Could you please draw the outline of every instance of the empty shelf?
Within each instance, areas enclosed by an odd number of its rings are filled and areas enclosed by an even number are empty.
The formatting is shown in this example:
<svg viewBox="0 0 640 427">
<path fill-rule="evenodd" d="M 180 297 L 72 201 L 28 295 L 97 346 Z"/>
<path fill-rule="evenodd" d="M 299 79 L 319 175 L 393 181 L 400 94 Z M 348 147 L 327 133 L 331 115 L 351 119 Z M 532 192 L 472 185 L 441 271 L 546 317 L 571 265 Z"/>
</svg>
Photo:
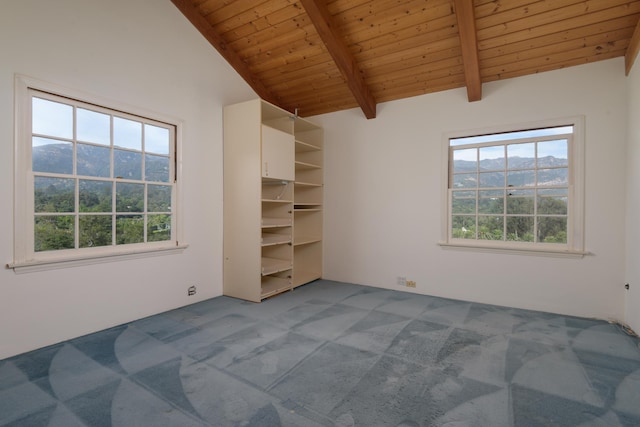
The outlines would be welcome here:
<svg viewBox="0 0 640 427">
<path fill-rule="evenodd" d="M 282 227 L 291 226 L 292 222 L 291 218 L 278 218 L 264 217 L 266 218 L 262 218 L 262 226 L 263 228 L 274 227 Z"/>
<path fill-rule="evenodd" d="M 288 270 L 292 268 L 292 261 L 272 258 L 262 257 L 262 275 L 264 276 L 269 275 Z"/>
<path fill-rule="evenodd" d="M 291 280 L 287 278 L 270 277 L 266 277 L 262 279 L 261 288 L 261 299 L 267 298 L 271 296 L 292 289 L 292 284 Z"/>
<path fill-rule="evenodd" d="M 289 235 L 270 233 L 262 233 L 262 241 L 261 239 L 262 246 L 266 246 L 282 244 L 291 243 L 291 236 Z"/>
<path fill-rule="evenodd" d="M 297 161 L 296 160 L 295 165 L 296 169 L 319 169 L 322 167 L 319 165 L 305 162 Z"/>
<path fill-rule="evenodd" d="M 296 236 L 294 239 L 294 245 L 301 245 L 313 243 L 321 241 L 322 239 L 321 237 L 307 236 Z"/>
</svg>

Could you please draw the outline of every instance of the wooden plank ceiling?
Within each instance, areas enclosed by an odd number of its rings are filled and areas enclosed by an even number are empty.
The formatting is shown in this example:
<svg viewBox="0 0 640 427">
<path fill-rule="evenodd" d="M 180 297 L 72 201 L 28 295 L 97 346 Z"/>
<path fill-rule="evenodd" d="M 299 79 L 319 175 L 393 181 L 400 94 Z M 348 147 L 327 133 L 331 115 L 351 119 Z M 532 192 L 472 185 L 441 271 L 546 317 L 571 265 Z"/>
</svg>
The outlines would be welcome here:
<svg viewBox="0 0 640 427">
<path fill-rule="evenodd" d="M 628 74 L 640 46 L 640 0 L 328 0 L 171 0 L 179 9 L 262 98 L 287 110 L 306 116 L 359 107 L 367 118 L 375 117 L 377 103 L 466 86 L 469 101 L 481 100 L 483 83 L 578 65 L 625 55 Z"/>
</svg>

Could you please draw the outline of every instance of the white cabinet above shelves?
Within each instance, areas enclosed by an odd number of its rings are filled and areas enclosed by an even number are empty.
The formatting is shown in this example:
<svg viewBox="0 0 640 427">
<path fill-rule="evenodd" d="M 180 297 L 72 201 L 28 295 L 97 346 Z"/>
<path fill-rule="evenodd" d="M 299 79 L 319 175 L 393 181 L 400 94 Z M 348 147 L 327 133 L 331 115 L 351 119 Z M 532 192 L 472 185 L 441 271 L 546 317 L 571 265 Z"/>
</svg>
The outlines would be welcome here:
<svg viewBox="0 0 640 427">
<path fill-rule="evenodd" d="M 295 171 L 293 163 L 295 158 L 294 135 L 284 132 L 262 124 L 262 143 L 261 147 L 262 153 L 262 177 L 268 178 L 293 181 L 295 177 Z"/>
</svg>

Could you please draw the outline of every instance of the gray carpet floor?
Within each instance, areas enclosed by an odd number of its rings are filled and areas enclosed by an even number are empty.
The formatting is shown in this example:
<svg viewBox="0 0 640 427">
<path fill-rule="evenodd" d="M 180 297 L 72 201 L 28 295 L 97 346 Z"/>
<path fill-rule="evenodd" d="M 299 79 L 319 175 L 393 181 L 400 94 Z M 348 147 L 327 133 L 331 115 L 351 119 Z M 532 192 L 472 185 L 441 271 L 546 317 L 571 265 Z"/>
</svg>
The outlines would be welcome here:
<svg viewBox="0 0 640 427">
<path fill-rule="evenodd" d="M 618 326 L 601 321 L 445 299 L 321 280 L 255 305 L 223 296 L 0 361 L 0 426 L 341 426 L 608 426 L 640 426 L 640 350 L 637 339 L 626 335 Z"/>
</svg>

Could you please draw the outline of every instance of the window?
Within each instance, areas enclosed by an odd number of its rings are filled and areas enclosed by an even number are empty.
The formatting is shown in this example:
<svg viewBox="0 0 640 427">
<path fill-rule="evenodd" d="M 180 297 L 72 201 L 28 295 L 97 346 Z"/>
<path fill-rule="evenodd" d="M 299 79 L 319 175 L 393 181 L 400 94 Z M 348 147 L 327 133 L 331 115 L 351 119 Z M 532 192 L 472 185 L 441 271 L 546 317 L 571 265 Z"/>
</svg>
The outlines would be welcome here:
<svg viewBox="0 0 640 427">
<path fill-rule="evenodd" d="M 461 134 L 447 137 L 447 217 L 445 244 L 470 247 L 552 252 L 581 253 L 583 248 L 582 239 L 582 120 L 578 119 L 556 122 L 547 126 L 519 128 L 524 130 L 513 130 L 498 132 Z"/>
<path fill-rule="evenodd" d="M 176 209 L 177 193 L 176 144 L 177 125 L 72 97 L 60 92 L 55 93 L 30 86 L 22 79 L 18 79 L 17 94 L 18 111 L 16 147 L 16 245 L 14 266 L 137 253 L 174 248 L 178 245 Z"/>
</svg>

